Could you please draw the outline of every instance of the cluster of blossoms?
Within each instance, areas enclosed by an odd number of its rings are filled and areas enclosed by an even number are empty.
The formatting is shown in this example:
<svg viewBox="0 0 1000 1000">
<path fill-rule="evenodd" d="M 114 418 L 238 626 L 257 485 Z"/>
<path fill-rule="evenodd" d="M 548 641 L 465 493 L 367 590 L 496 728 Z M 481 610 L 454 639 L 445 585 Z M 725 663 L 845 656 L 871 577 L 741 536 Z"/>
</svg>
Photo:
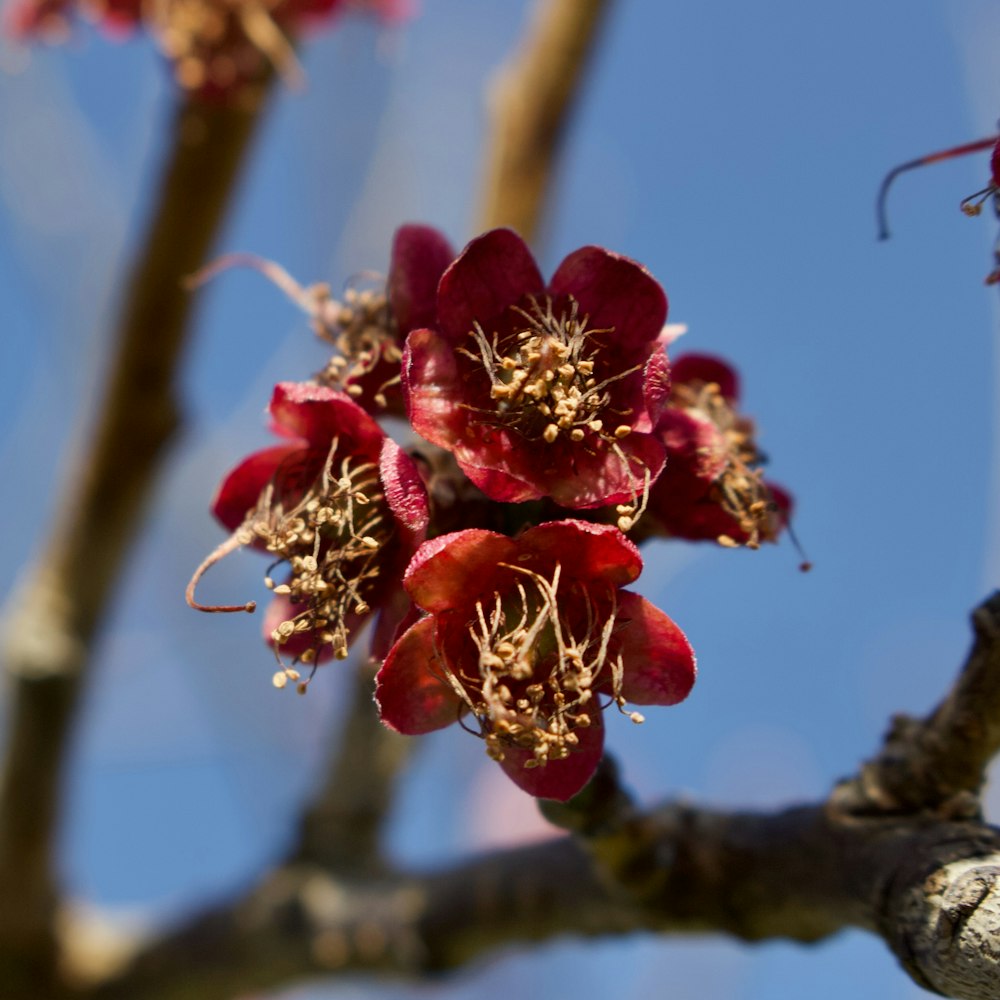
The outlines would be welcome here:
<svg viewBox="0 0 1000 1000">
<path fill-rule="evenodd" d="M 380 662 L 375 698 L 384 724 L 402 733 L 420 734 L 460 721 L 483 739 L 487 752 L 519 786 L 536 796 L 566 800 L 592 776 L 603 750 L 603 712 L 613 706 L 637 723 L 643 718 L 628 705 L 671 705 L 686 697 L 695 679 L 695 659 L 685 635 L 666 614 L 627 589 L 643 568 L 636 542 L 657 535 L 751 547 L 776 539 L 787 517 L 789 498 L 762 479 L 752 423 L 737 410 L 737 377 L 723 361 L 702 354 L 667 360 L 666 296 L 647 270 L 633 261 L 595 246 L 567 256 L 547 283 L 522 239 L 503 228 L 481 235 L 456 256 L 444 237 L 429 227 L 410 225 L 396 232 L 386 283 L 335 300 L 326 286 L 301 287 L 280 267 L 254 258 L 227 258 L 220 264 L 249 263 L 268 275 L 308 312 L 321 339 L 337 348 L 336 356 L 308 382 L 278 384 L 269 409 L 279 444 L 248 456 L 222 482 L 212 509 L 231 535 L 198 569 L 188 589 L 189 603 L 203 610 L 252 610 L 253 605 L 207 606 L 195 602 L 194 587 L 208 566 L 239 546 L 252 546 L 272 557 L 265 581 L 273 594 L 264 633 L 278 658 L 277 687 L 292 682 L 303 692 L 321 661 L 346 657 L 368 617 L 376 620 L 369 653 Z M 420 441 L 401 447 L 388 437 L 376 418 L 405 415 Z"/>
<path fill-rule="evenodd" d="M 302 76 L 294 53 L 294 40 L 303 33 L 328 25 L 346 11 L 372 14 L 389 23 L 407 18 L 413 9 L 410 0 L 11 0 L 4 12 L 6 32 L 21 40 L 41 38 L 56 42 L 67 36 L 76 17 L 95 22 L 111 37 L 127 37 L 141 28 L 148 31 L 171 64 L 177 82 L 186 90 L 213 101 L 237 101 L 259 83 L 270 68 L 294 82 Z"/>
</svg>

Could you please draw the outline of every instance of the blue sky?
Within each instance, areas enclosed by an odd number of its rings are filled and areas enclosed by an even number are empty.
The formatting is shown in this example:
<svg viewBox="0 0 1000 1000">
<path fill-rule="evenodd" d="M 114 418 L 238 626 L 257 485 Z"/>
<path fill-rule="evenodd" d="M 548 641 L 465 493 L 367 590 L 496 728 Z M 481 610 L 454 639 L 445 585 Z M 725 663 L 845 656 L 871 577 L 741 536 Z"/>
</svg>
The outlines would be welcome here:
<svg viewBox="0 0 1000 1000">
<path fill-rule="evenodd" d="M 611 725 L 610 742 L 644 801 L 682 794 L 710 803 L 767 807 L 820 796 L 875 748 L 891 712 L 925 712 L 947 686 L 969 643 L 967 613 L 1000 578 L 996 413 L 996 292 L 983 287 L 997 227 L 988 215 L 970 222 L 956 205 L 989 178 L 986 155 L 936 166 L 901 178 L 890 198 L 892 241 L 876 243 L 873 201 L 882 173 L 901 160 L 991 133 L 1000 112 L 999 11 L 984 0 L 943 0 L 668 4 L 618 0 L 574 123 L 539 253 L 547 271 L 576 246 L 594 242 L 642 260 L 666 287 L 673 320 L 690 326 L 679 347 L 723 353 L 738 365 L 774 476 L 797 496 L 797 530 L 816 568 L 803 576 L 787 544 L 754 554 L 654 542 L 639 587 L 685 627 L 699 655 L 700 681 L 684 706 L 648 712 L 645 726 Z M 294 810 L 314 780 L 343 684 L 327 670 L 304 699 L 270 689 L 271 663 L 250 621 L 193 615 L 181 598 L 190 571 L 222 536 L 206 512 L 212 483 L 243 454 L 266 441 L 262 412 L 274 381 L 305 376 L 322 362 L 304 319 L 256 275 L 231 272 L 207 289 L 182 380 L 188 421 L 160 481 L 149 530 L 133 557 L 104 639 L 78 740 L 62 858 L 73 891 L 109 906 L 167 916 L 244 884 L 288 842 Z M 68 49 L 1 55 L 13 73 L 0 79 L 0 288 L 8 362 L 0 367 L 0 491 L 9 529 L 0 538 L 7 587 L 38 544 L 79 436 L 79 412 L 101 373 L 116 274 L 140 232 L 171 107 L 170 86 L 149 44 L 112 45 L 87 34 Z M 473 234 L 486 82 L 520 32 L 527 4 L 508 0 L 424 0 L 422 18 L 390 35 L 358 22 L 309 42 L 303 53 L 309 89 L 277 96 L 219 250 L 250 250 L 278 260 L 304 281 L 340 283 L 359 270 L 385 267 L 391 231 L 403 220 L 435 223 L 459 245 Z M 645 996 L 655 989 L 704 1000 L 921 996 L 881 944 L 859 933 L 807 949 L 778 943 L 748 948 L 713 938 L 555 945 L 456 980 L 441 996 L 493 996 L 526 980 L 576 997 Z M 541 829 L 529 800 L 507 788 L 476 742 L 456 728 L 427 739 L 417 753 L 392 822 L 391 847 L 400 858 L 423 863 Z M 213 571 L 220 593 L 258 597 L 260 562 L 248 553 Z M 356 983 L 312 989 L 308 997 L 353 997 L 370 991 Z M 379 996 L 410 997 L 421 991 L 378 988 Z"/>
</svg>

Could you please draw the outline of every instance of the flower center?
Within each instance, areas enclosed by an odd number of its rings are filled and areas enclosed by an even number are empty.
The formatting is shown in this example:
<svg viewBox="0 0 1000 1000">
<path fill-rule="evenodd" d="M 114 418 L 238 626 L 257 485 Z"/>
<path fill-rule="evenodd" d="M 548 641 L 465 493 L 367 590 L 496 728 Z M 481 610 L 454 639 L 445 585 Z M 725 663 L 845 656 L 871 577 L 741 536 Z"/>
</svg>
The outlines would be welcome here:
<svg viewBox="0 0 1000 1000">
<path fill-rule="evenodd" d="M 477 719 L 490 757 L 500 762 L 511 747 L 531 753 L 524 767 L 544 766 L 548 761 L 565 759 L 579 743 L 578 730 L 591 726 L 593 710 L 601 708 L 595 697 L 597 688 L 608 670 L 613 699 L 620 707 L 625 704 L 621 692 L 623 669 L 620 656 L 613 659 L 608 651 L 615 625 L 615 604 L 612 591 L 611 611 L 603 621 L 589 593 L 582 596 L 585 612 L 572 624 L 557 604 L 561 567 L 557 564 L 551 580 L 523 567 L 500 564 L 526 578 L 517 584 L 515 592 L 495 593 L 492 605 L 476 602 L 476 620 L 468 625 L 468 632 L 478 654 L 475 673 L 447 674 L 453 688 Z M 643 721 L 637 713 L 629 713 L 634 721 Z"/>
<path fill-rule="evenodd" d="M 755 443 L 753 422 L 736 411 L 715 382 L 692 381 L 673 386 L 673 405 L 692 411 L 715 426 L 723 438 L 726 461 L 726 466 L 712 484 L 712 497 L 737 523 L 746 540 L 743 544 L 752 549 L 759 548 L 761 540 L 771 540 L 777 536 L 776 507 L 759 468 L 763 458 Z M 739 543 L 727 535 L 720 535 L 717 542 L 728 547 L 738 547 Z"/>
<path fill-rule="evenodd" d="M 626 436 L 632 428 L 623 423 L 604 429 L 610 408 L 609 385 L 637 371 L 638 366 L 603 379 L 595 374 L 596 359 L 604 346 L 597 336 L 614 333 L 612 329 L 588 330 L 588 317 L 580 315 L 578 302 L 570 296 L 566 306 L 558 312 L 549 296 L 540 301 L 532 296 L 527 309 L 514 305 L 515 320 L 509 333 L 488 335 L 478 322 L 471 332 L 479 354 L 461 347 L 462 353 L 483 365 L 490 379 L 490 397 L 496 404 L 486 417 L 489 421 L 515 430 L 525 438 L 553 443 L 562 438 L 577 442 L 593 436 L 611 442 Z"/>
<path fill-rule="evenodd" d="M 276 687 L 298 678 L 298 672 L 281 661 L 282 647 L 297 646 L 306 633 L 308 646 L 294 655 L 293 662 L 312 664 L 327 645 L 338 659 L 346 658 L 351 629 L 350 616 L 362 616 L 370 612 L 371 589 L 379 574 L 379 555 L 391 536 L 391 520 L 387 515 L 376 465 L 346 457 L 333 470 L 338 442 L 335 438 L 321 476 L 301 496 L 287 511 L 282 501 L 274 501 L 273 486 L 264 491 L 256 510 L 248 518 L 248 528 L 276 558 L 275 566 L 285 562 L 290 572 L 286 581 L 276 585 L 269 572 L 264 582 L 277 595 L 286 597 L 292 604 L 293 616 L 280 622 L 270 634 L 283 669 L 275 677 Z"/>
<path fill-rule="evenodd" d="M 342 389 L 354 398 L 362 395 L 364 389 L 355 382 L 374 371 L 379 364 L 384 362 L 398 369 L 402 356 L 397 327 L 384 287 L 380 289 L 346 289 L 343 302 L 326 316 L 318 316 L 315 328 L 319 336 L 333 345 L 337 351 L 317 377 L 319 383 Z M 374 398 L 377 406 L 386 407 L 385 391 L 400 381 L 397 373 L 377 388 Z"/>
</svg>

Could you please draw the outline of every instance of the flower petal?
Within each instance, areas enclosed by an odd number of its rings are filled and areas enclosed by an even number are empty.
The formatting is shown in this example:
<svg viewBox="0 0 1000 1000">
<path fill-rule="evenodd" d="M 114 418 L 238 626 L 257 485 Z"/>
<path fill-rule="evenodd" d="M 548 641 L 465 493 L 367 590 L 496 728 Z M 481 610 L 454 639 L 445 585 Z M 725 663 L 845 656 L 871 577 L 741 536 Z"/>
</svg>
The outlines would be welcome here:
<svg viewBox="0 0 1000 1000">
<path fill-rule="evenodd" d="M 441 333 L 453 344 L 459 345 L 465 342 L 477 321 L 486 328 L 494 318 L 527 295 L 540 295 L 545 291 L 544 281 L 529 249 L 520 236 L 510 229 L 495 229 L 471 241 L 443 275 L 438 289 L 438 315 Z"/>
<path fill-rule="evenodd" d="M 407 591 L 419 606 L 430 612 L 442 612 L 455 607 L 473 607 L 479 595 L 493 592 L 493 575 L 498 563 L 514 558 L 518 548 L 514 540 L 500 534 L 482 529 L 467 529 L 428 540 L 417 550 L 406 571 L 403 582 Z"/>
<path fill-rule="evenodd" d="M 529 751 L 505 748 L 501 766 L 504 771 L 518 787 L 535 797 L 567 801 L 580 791 L 592 777 L 603 754 L 604 728 L 601 715 L 597 713 L 594 723 L 589 727 L 575 730 L 580 740 L 576 750 L 563 760 L 551 761 L 542 766 L 528 768 L 523 765 L 534 756 Z"/>
<path fill-rule="evenodd" d="M 336 436 L 350 442 L 352 452 L 365 454 L 377 461 L 385 434 L 374 419 L 345 394 L 313 383 L 283 382 L 275 386 L 270 407 L 272 418 L 282 428 L 293 433 L 326 452 Z"/>
<path fill-rule="evenodd" d="M 620 651 L 625 665 L 622 692 L 626 701 L 640 705 L 671 705 L 680 702 L 689 694 L 696 676 L 696 663 L 694 653 L 684 633 L 667 615 L 637 593 L 621 592 L 618 603 L 618 621 L 624 625 L 620 633 Z"/>
<path fill-rule="evenodd" d="M 714 383 L 718 384 L 723 397 L 731 403 L 737 402 L 740 395 L 740 383 L 738 373 L 723 359 L 709 354 L 689 353 L 681 355 L 673 360 L 671 366 L 671 376 L 674 383 L 681 384 L 692 382 Z"/>
<path fill-rule="evenodd" d="M 655 350 L 646 363 L 642 381 L 645 409 L 645 413 L 632 423 L 633 431 L 646 432 L 652 431 L 665 408 L 670 397 L 671 379 L 671 367 L 664 350 Z"/>
<path fill-rule="evenodd" d="M 243 523 L 249 511 L 256 507 L 262 490 L 272 481 L 283 464 L 303 453 L 304 443 L 300 441 L 294 444 L 285 444 L 261 450 L 250 455 L 232 470 L 221 483 L 211 505 L 212 512 L 227 529 L 234 531 Z"/>
<path fill-rule="evenodd" d="M 411 548 L 415 548 L 425 537 L 429 519 L 428 493 L 413 461 L 391 438 L 384 438 L 380 458 L 380 476 L 386 500 L 400 528 L 408 534 Z"/>
<path fill-rule="evenodd" d="M 401 375 L 409 420 L 416 432 L 433 443 L 452 451 L 455 446 L 453 442 L 462 440 L 468 421 L 467 411 L 458 403 L 463 397 L 463 389 L 452 346 L 433 329 L 419 329 L 411 332 L 407 338 L 401 364 Z"/>
<path fill-rule="evenodd" d="M 658 339 L 667 316 L 667 298 L 661 286 L 646 268 L 631 259 L 596 246 L 585 246 L 566 257 L 550 281 L 549 290 L 553 296 L 564 294 L 572 295 L 589 315 L 589 329 L 615 328 L 615 345 L 628 352 Z"/>
<path fill-rule="evenodd" d="M 387 284 L 389 297 L 401 341 L 411 329 L 436 325 L 437 288 L 441 277 L 456 255 L 446 238 L 434 228 L 425 225 L 409 224 L 397 229 L 393 241 L 390 269 Z"/>
<path fill-rule="evenodd" d="M 548 522 L 526 530 L 517 539 L 519 551 L 535 553 L 551 564 L 559 562 L 564 580 L 601 582 L 617 586 L 633 582 L 641 573 L 642 561 L 638 548 L 615 527 L 573 520 Z"/>
<path fill-rule="evenodd" d="M 462 702 L 447 682 L 434 669 L 436 659 L 435 644 L 435 621 L 428 617 L 411 626 L 392 647 L 376 677 L 375 698 L 382 722 L 393 730 L 408 735 L 419 735 L 442 728 L 456 721 L 462 708 Z"/>
</svg>

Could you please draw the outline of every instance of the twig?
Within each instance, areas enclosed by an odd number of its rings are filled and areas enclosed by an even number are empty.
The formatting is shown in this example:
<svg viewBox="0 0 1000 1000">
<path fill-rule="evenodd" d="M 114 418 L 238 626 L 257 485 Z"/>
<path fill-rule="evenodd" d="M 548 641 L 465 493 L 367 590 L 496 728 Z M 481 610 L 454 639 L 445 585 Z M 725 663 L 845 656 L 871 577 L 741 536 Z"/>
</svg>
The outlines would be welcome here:
<svg viewBox="0 0 1000 1000">
<path fill-rule="evenodd" d="M 297 862 L 310 862 L 337 872 L 370 877 L 383 869 L 379 841 L 383 822 L 392 798 L 396 780 L 411 748 L 412 740 L 387 729 L 380 722 L 373 701 L 374 679 L 378 663 L 364 662 L 358 666 L 351 679 L 352 690 L 346 716 L 328 763 L 325 781 L 302 820 L 299 844 L 294 856 Z"/>
<path fill-rule="evenodd" d="M 951 817 L 975 817 L 979 815 L 979 796 L 988 764 L 1000 749 L 1000 592 L 995 593 L 971 615 L 975 639 L 964 666 L 950 693 L 924 721 L 904 716 L 895 717 L 880 754 L 863 766 L 859 777 L 843 784 L 835 793 L 832 805 L 847 812 L 892 814 L 928 811 Z"/>
<path fill-rule="evenodd" d="M 492 95 L 492 137 L 488 147 L 479 223 L 482 230 L 500 226 L 511 226 L 531 243 L 537 234 L 544 201 L 575 99 L 578 95 L 586 63 L 597 38 L 601 20 L 610 5 L 610 0 L 540 0 L 518 54 L 498 75 Z"/>
<path fill-rule="evenodd" d="M 88 656 L 151 489 L 163 449 L 180 422 L 172 384 L 192 305 L 190 293 L 181 287 L 181 279 L 202 265 L 220 225 L 264 96 L 253 107 L 229 108 L 188 101 L 179 106 L 174 125 L 172 157 L 166 168 L 157 205 L 129 279 L 115 334 L 112 366 L 89 443 L 66 491 L 46 546 L 6 609 L 2 664 L 9 685 L 7 742 L 0 784 L 0 979 L 8 986 L 21 967 L 54 968 L 53 913 L 58 892 L 53 853 L 67 745 L 88 663 Z M 39 979 L 30 995 L 44 996 Z"/>
</svg>

